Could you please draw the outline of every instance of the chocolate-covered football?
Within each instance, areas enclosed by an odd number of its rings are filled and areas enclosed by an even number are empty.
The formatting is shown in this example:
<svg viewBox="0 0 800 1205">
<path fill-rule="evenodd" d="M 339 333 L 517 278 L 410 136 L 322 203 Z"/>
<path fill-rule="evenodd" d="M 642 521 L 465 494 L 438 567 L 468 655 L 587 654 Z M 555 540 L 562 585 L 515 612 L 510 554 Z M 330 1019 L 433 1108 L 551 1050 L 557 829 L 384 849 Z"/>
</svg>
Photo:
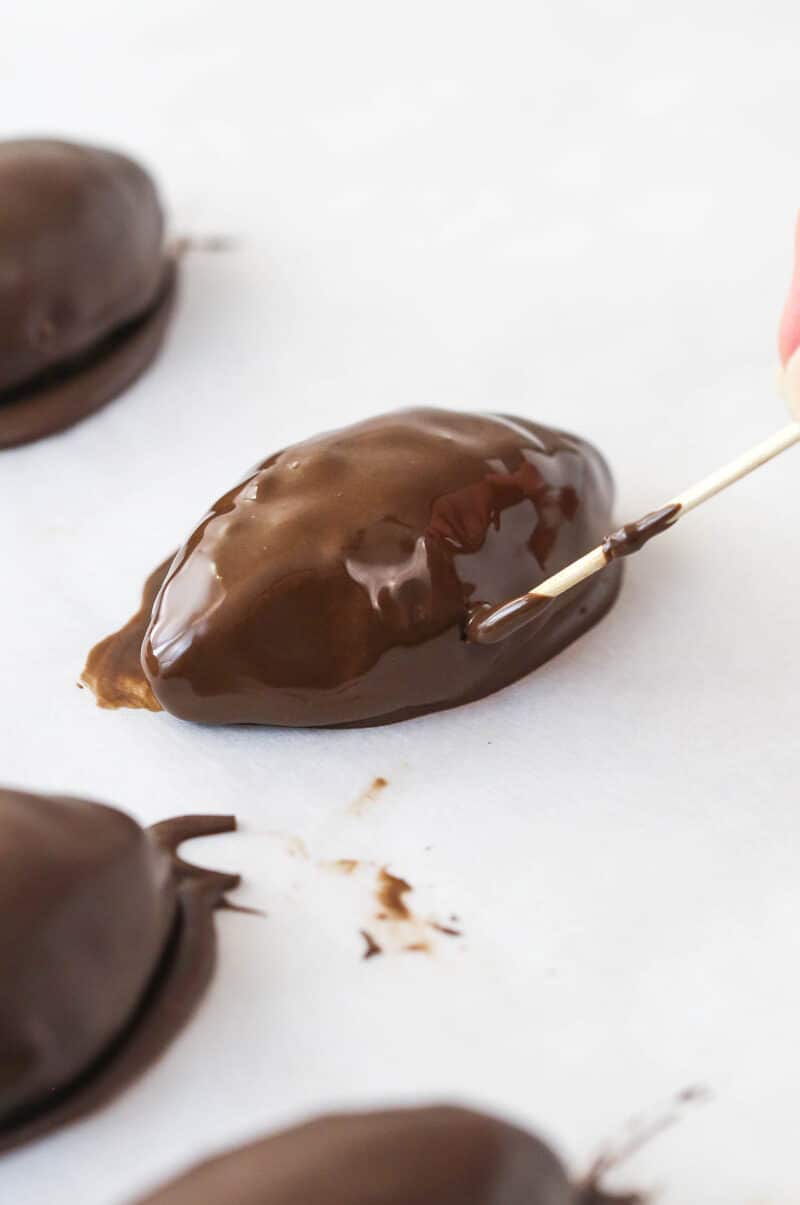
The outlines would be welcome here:
<svg viewBox="0 0 800 1205">
<path fill-rule="evenodd" d="M 65 427 L 106 402 L 134 379 L 154 356 L 164 331 L 173 293 L 174 263 L 164 250 L 164 220 L 158 196 L 150 176 L 133 161 L 117 152 L 55 140 L 0 141 L 0 447 L 21 443 Z"/>
<path fill-rule="evenodd" d="M 444 1107 L 326 1117 L 273 1136 L 204 1164 L 146 1200 L 142 1205 L 208 1205 L 223 1201 L 231 1205 L 395 1205 L 575 1205 L 571 1186 L 556 1156 L 534 1136 L 490 1117 L 460 1109 Z"/>
<path fill-rule="evenodd" d="M 555 1154 L 533 1134 L 483 1114 L 454 1107 L 432 1107 L 326 1117 L 272 1136 L 202 1164 L 142 1201 L 138 1205 L 323 1205 L 637 1205 L 638 1196 L 609 1198 L 597 1184 L 574 1186 Z"/>
<path fill-rule="evenodd" d="M 153 1057 L 191 1012 L 214 963 L 212 911 L 237 878 L 194 869 L 176 858 L 174 851 L 181 839 L 233 828 L 231 817 L 188 817 L 145 830 L 121 811 L 84 800 L 0 790 L 0 1149 L 14 1145 L 96 1104 Z"/>
<path fill-rule="evenodd" d="M 490 693 L 533 670 L 596 622 L 612 605 L 620 584 L 619 563 L 558 600 L 539 621 L 490 646 L 464 640 L 468 618 L 481 603 L 495 603 L 529 589 L 601 541 L 610 524 L 612 481 L 602 456 L 584 440 L 517 418 L 417 408 L 392 413 L 312 438 L 274 455 L 215 503 L 174 559 L 155 603 L 142 651 L 142 663 L 157 703 L 178 717 L 205 722 L 305 726 L 380 723 L 462 703 Z"/>
</svg>

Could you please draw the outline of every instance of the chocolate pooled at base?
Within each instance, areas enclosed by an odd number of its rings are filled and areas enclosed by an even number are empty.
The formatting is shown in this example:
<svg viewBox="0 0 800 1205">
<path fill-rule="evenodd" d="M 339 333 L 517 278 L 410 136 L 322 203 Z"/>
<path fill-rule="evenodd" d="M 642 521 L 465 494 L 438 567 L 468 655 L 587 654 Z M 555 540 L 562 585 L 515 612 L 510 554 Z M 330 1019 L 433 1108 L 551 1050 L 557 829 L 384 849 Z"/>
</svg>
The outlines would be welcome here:
<svg viewBox="0 0 800 1205">
<path fill-rule="evenodd" d="M 535 1136 L 495 1118 L 451 1106 L 325 1117 L 272 1136 L 201 1164 L 137 1205 L 317 1205 L 638 1205 L 640 1197 L 610 1197 L 597 1185 L 573 1186 L 557 1156 Z"/>
<path fill-rule="evenodd" d="M 28 442 L 67 427 L 111 400 L 144 370 L 157 353 L 170 316 L 175 290 L 176 263 L 164 248 L 164 218 L 153 182 L 140 166 L 119 153 L 61 141 L 40 139 L 0 142 L 0 448 Z"/>
<path fill-rule="evenodd" d="M 215 955 L 213 913 L 239 878 L 190 866 L 176 855 L 181 841 L 236 828 L 232 816 L 184 816 L 145 830 L 123 812 L 84 800 L 0 790 L 0 1151 L 17 1146 L 97 1108 L 133 1079 L 161 1053 L 192 1013 L 212 973 Z"/>
<path fill-rule="evenodd" d="M 160 564 L 148 577 L 144 585 L 139 609 L 123 627 L 101 641 L 90 651 L 80 680 L 93 691 L 99 706 L 108 709 L 128 708 L 155 711 L 163 710 L 155 698 L 141 666 L 141 647 L 155 600 L 174 557 L 174 552 Z"/>
<path fill-rule="evenodd" d="M 376 725 L 460 704 L 491 693 L 535 669 L 592 626 L 613 605 L 621 580 L 619 564 L 556 603 L 541 622 L 490 648 L 465 641 L 468 618 L 481 603 L 498 602 L 531 587 L 599 542 L 609 527 L 613 483 L 602 456 L 584 441 L 522 419 L 431 409 L 397 411 L 310 439 L 272 456 L 215 504 L 167 569 L 142 647 L 142 666 L 157 704 L 181 718 L 214 724 L 243 723 L 298 726 Z M 85 677 L 101 701 L 113 706 L 117 683 L 99 672 L 94 654 Z"/>
</svg>

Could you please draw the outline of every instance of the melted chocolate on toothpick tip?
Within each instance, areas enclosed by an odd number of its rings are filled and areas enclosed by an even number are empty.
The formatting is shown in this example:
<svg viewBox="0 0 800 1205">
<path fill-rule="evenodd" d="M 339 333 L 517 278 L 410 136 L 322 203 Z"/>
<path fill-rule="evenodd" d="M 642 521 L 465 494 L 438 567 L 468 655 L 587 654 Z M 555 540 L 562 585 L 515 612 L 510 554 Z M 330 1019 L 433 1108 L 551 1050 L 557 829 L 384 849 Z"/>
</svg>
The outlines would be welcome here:
<svg viewBox="0 0 800 1205">
<path fill-rule="evenodd" d="M 523 595 L 496 606 L 481 604 L 470 613 L 465 630 L 465 640 L 477 644 L 495 644 L 519 631 L 550 610 L 557 599 L 532 591 Z"/>
<path fill-rule="evenodd" d="M 582 439 L 516 417 L 418 408 L 394 412 L 318 436 L 273 455 L 214 504 L 172 562 L 156 600 L 142 647 L 142 666 L 157 704 L 179 718 L 213 724 L 244 723 L 303 727 L 369 725 L 392 722 L 479 699 L 529 673 L 592 627 L 611 608 L 622 582 L 619 564 L 554 603 L 544 624 L 518 632 L 500 645 L 482 647 L 463 638 L 470 615 L 481 601 L 517 596 L 597 545 L 609 529 L 613 488 L 610 473 L 601 455 Z M 113 698 L 113 682 L 104 679 L 97 693 L 100 700 Z"/>
<path fill-rule="evenodd" d="M 602 546 L 607 562 L 639 552 L 651 539 L 669 529 L 677 519 L 682 509 L 680 503 L 673 503 L 655 511 L 650 512 L 635 522 L 627 524 L 607 536 Z"/>
<path fill-rule="evenodd" d="M 176 257 L 165 247 L 163 211 L 152 179 L 138 164 L 117 152 L 55 140 L 15 140 L 0 142 L 0 449 L 23 444 L 64 429 L 110 402 L 143 372 L 158 353 L 169 321 L 176 291 Z"/>
<path fill-rule="evenodd" d="M 0 976 L 0 1152 L 16 1147 L 102 1107 L 155 1061 L 187 1022 L 211 978 L 215 960 L 214 911 L 237 884 L 239 877 L 194 867 L 178 857 L 178 845 L 191 838 L 232 831 L 237 825 L 231 816 L 184 816 L 143 830 L 131 817 L 110 807 L 78 799 L 0 790 L 0 966 L 14 971 Z"/>
<path fill-rule="evenodd" d="M 553 596 L 533 590 L 498 605 L 481 604 L 472 610 L 465 629 L 465 639 L 476 644 L 493 644 L 502 641 L 541 618 L 542 622 L 546 622 L 548 614 L 565 595 Z M 674 503 L 647 514 L 636 521 L 625 525 L 605 537 L 601 545 L 606 565 L 640 551 L 651 539 L 669 529 L 677 519 L 681 510 L 680 503 Z"/>
<path fill-rule="evenodd" d="M 235 1205 L 450 1205 L 638 1205 L 639 1197 L 610 1197 L 597 1184 L 575 1186 L 555 1153 L 533 1134 L 485 1114 L 459 1108 L 442 1106 L 324 1117 L 271 1136 L 201 1164 L 145 1199 L 138 1205 L 217 1205 L 223 1201 L 235 1201 Z"/>
</svg>

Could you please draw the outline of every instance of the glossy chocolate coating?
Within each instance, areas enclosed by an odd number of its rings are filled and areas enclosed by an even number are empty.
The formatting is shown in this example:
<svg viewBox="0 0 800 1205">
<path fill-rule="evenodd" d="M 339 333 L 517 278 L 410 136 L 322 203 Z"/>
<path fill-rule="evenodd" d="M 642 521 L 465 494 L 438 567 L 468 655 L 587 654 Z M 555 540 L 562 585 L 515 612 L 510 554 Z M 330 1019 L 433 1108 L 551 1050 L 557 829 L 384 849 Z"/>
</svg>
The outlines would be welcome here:
<svg viewBox="0 0 800 1205">
<path fill-rule="evenodd" d="M 31 403 L 34 399 L 49 417 L 50 429 L 57 429 L 106 401 L 140 371 L 155 353 L 163 331 L 158 321 L 150 331 L 150 321 L 164 308 L 171 293 L 174 265 L 164 254 L 164 218 L 153 182 L 144 170 L 125 156 L 106 150 L 49 140 L 0 141 L 0 447 L 48 433 L 37 429 Z M 64 390 L 73 377 L 84 379 L 84 389 Z M 113 361 L 98 374 L 97 361 L 107 359 Z M 132 345 L 126 356 L 119 349 L 130 337 Z"/>
<path fill-rule="evenodd" d="M 591 626 L 612 605 L 621 581 L 618 565 L 572 592 L 547 613 L 545 620 L 492 647 L 469 644 L 463 634 L 474 606 L 520 594 L 598 543 L 610 526 L 612 479 L 600 454 L 582 440 L 522 419 L 427 409 L 399 411 L 316 437 L 272 456 L 213 506 L 175 558 L 157 599 L 142 650 L 142 664 L 158 703 L 177 716 L 195 721 L 303 726 L 381 723 L 455 705 L 488 694 L 534 669 Z"/>
<path fill-rule="evenodd" d="M 579 1200 L 556 1156 L 536 1137 L 493 1118 L 457 1108 L 442 1107 L 326 1117 L 273 1136 L 206 1163 L 146 1199 L 140 1205 L 326 1205 L 574 1205 Z"/>
<path fill-rule="evenodd" d="M 194 891 L 212 905 L 237 879 L 187 867 L 173 856 L 173 848 L 183 837 L 231 828 L 229 817 L 174 821 L 147 831 L 120 811 L 84 800 L 0 790 L 0 1029 L 0 1149 L 16 1144 L 99 1102 L 160 1050 L 168 1036 L 186 1019 L 207 976 L 213 935 L 209 909 L 203 918 L 187 905 L 185 887 L 194 878 Z M 197 920 L 206 937 L 197 941 Z M 162 1009 L 165 1023 L 152 1024 Z M 189 950 L 191 967 L 182 964 Z"/>
</svg>

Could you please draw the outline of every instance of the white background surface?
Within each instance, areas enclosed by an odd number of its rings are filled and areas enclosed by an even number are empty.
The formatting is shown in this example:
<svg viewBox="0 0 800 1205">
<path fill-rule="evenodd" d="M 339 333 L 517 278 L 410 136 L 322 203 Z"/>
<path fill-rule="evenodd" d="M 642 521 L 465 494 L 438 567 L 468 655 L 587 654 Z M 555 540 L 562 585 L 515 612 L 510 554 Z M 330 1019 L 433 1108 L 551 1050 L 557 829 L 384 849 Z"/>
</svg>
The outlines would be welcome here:
<svg viewBox="0 0 800 1205">
<path fill-rule="evenodd" d="M 89 646 L 130 614 L 145 575 L 245 468 L 284 442 L 395 406 L 419 402 L 511 410 L 580 431 L 606 450 L 618 475 L 621 519 L 657 503 L 785 421 L 773 391 L 774 337 L 800 192 L 798 14 L 795 3 L 440 3 L 27 3 L 0 2 L 0 134 L 55 133 L 119 145 L 155 170 L 177 231 L 235 235 L 237 251 L 189 260 L 178 317 L 160 363 L 126 397 L 66 435 L 0 456 L 2 779 L 26 787 L 83 793 L 120 804 L 146 822 L 188 810 L 235 810 L 243 833 L 190 848 L 191 856 L 246 875 L 239 899 L 269 916 L 221 915 L 219 973 L 195 1021 L 155 1069 L 97 1118 L 1 1161 L 0 1199 L 20 1205 L 117 1205 L 206 1151 L 323 1108 L 447 1097 L 493 1108 L 545 1131 L 579 1170 L 628 1118 L 691 1083 L 708 1084 L 715 1098 L 632 1161 L 625 1179 L 662 1190 L 663 1205 L 796 1205 L 800 1198 L 797 1134 L 798 1023 L 797 724 L 800 459 L 792 452 L 696 515 L 632 564 L 620 603 L 601 627 L 528 680 L 464 709 L 368 732 L 203 731 L 162 715 L 102 712 L 74 685 Z M 435 955 L 395 954 L 363 963 L 357 930 L 371 921 L 371 871 L 348 881 L 317 863 L 362 856 L 410 878 L 421 915 L 461 917 L 465 939 L 437 939 Z M 391 785 L 358 816 L 349 806 L 377 774 Z M 311 856 L 305 861 L 281 835 L 303 838 Z"/>
</svg>

